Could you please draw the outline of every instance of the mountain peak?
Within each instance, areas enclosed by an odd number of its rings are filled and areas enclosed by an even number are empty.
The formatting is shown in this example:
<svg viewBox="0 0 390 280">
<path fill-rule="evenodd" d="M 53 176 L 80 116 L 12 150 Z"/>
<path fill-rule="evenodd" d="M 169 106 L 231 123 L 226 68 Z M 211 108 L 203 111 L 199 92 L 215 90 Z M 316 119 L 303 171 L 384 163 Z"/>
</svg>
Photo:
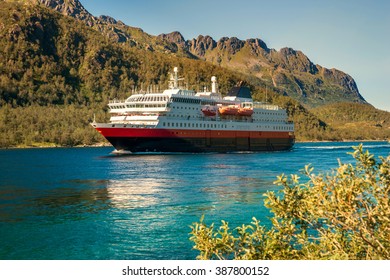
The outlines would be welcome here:
<svg viewBox="0 0 390 280">
<path fill-rule="evenodd" d="M 64 15 L 71 16 L 78 19 L 83 20 L 89 20 L 93 18 L 94 18 L 83 6 L 78 0 L 38 0 L 40 3 L 54 10 L 59 12 Z"/>
<path fill-rule="evenodd" d="M 280 66 L 286 69 L 294 69 L 299 71 L 300 72 L 307 72 L 312 74 L 316 74 L 319 70 L 317 68 L 303 52 L 295 50 L 291 48 L 286 47 L 279 50 L 280 57 L 281 59 Z"/>
<path fill-rule="evenodd" d="M 29 0 L 40 3 L 54 10 L 82 21 L 87 25 L 97 30 L 115 42 L 131 44 L 130 46 L 157 52 L 168 53 L 195 59 L 200 59 L 255 77 L 260 80 L 260 85 L 267 85 L 275 91 L 284 95 L 288 95 L 310 106 L 316 106 L 337 101 L 348 101 L 365 103 L 364 98 L 360 95 L 356 84 L 352 77 L 335 69 L 327 69 L 312 63 L 308 57 L 301 51 L 286 47 L 278 51 L 268 48 L 265 42 L 257 38 L 242 40 L 236 37 L 223 37 L 216 41 L 211 37 L 202 35 L 187 41 L 179 31 L 153 36 L 146 33 L 140 29 L 128 26 L 117 20 L 108 16 L 95 17 L 88 12 L 78 0 Z"/>
<path fill-rule="evenodd" d="M 189 43 L 189 48 L 191 53 L 195 54 L 196 56 L 203 57 L 207 51 L 212 50 L 216 47 L 217 44 L 212 37 L 208 36 L 199 35 L 196 40 L 194 37 Z"/>
<path fill-rule="evenodd" d="M 245 42 L 241 40 L 236 37 L 223 37 L 218 41 L 217 46 L 217 48 L 220 50 L 225 50 L 230 54 L 234 54 L 241 50 L 245 44 Z"/>
<path fill-rule="evenodd" d="M 185 44 L 185 40 L 183 36 L 180 32 L 176 31 L 166 34 L 161 34 L 156 37 L 163 40 L 166 40 L 173 43 L 180 45 L 184 45 Z"/>
</svg>

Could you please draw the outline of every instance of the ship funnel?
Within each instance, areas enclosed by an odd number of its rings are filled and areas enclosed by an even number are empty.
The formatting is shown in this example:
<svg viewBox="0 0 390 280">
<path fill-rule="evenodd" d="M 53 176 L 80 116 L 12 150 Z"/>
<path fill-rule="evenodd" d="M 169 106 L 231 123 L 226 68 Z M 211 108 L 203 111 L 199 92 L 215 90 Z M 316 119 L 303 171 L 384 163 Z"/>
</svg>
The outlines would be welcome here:
<svg viewBox="0 0 390 280">
<path fill-rule="evenodd" d="M 211 92 L 216 93 L 217 91 L 217 78 L 214 76 L 212 76 L 211 79 L 212 84 L 212 88 Z"/>
</svg>

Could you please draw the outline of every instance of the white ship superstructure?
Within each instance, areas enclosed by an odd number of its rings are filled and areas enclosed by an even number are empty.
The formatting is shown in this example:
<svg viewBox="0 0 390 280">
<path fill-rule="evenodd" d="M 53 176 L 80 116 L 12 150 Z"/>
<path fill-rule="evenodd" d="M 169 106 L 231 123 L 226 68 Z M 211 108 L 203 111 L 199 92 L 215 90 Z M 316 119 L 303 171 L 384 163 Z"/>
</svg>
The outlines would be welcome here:
<svg viewBox="0 0 390 280">
<path fill-rule="evenodd" d="M 125 150 L 133 152 L 203 152 L 214 151 L 218 152 L 243 151 L 281 150 L 290 149 L 294 143 L 294 124 L 288 120 L 286 111 L 275 105 L 253 102 L 249 88 L 241 86 L 233 87 L 231 91 L 223 98 L 219 92 L 216 77 L 212 77 L 211 91 L 197 92 L 179 87 L 178 69 L 176 67 L 169 88 L 159 93 L 146 92 L 133 94 L 124 101 L 114 100 L 109 103 L 111 117 L 109 123 L 93 123 L 92 125 L 110 141 L 117 150 Z"/>
</svg>

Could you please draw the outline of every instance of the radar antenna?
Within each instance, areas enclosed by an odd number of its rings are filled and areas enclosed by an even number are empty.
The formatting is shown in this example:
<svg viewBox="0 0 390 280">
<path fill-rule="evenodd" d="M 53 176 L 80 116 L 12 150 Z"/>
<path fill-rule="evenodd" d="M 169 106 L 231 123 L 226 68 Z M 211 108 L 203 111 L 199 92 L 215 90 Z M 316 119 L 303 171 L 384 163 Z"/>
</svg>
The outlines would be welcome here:
<svg viewBox="0 0 390 280">
<path fill-rule="evenodd" d="M 170 75 L 170 79 L 169 84 L 171 89 L 177 89 L 178 87 L 178 82 L 185 79 L 183 78 L 179 78 L 178 75 L 178 67 L 174 67 L 174 74 L 171 73 Z"/>
</svg>

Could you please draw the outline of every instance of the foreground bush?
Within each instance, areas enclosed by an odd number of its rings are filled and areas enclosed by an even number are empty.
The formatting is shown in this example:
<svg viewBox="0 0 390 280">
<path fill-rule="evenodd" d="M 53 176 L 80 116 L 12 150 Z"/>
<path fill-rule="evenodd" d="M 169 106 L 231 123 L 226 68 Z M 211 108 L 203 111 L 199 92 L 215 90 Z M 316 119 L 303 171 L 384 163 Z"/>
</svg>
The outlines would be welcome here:
<svg viewBox="0 0 390 280">
<path fill-rule="evenodd" d="M 218 229 L 213 224 L 207 227 L 202 218 L 200 222 L 192 225 L 191 239 L 195 244 L 193 248 L 200 251 L 197 259 L 390 259 L 390 204 L 389 200 L 390 186 L 390 156 L 377 160 L 360 146 L 354 148 L 352 155 L 356 161 L 355 165 L 339 163 L 339 167 L 330 174 L 324 175 L 315 175 L 311 167 L 306 165 L 304 173 L 308 178 L 307 183 L 300 183 L 298 175 L 293 175 L 289 178 L 282 174 L 275 183 L 283 187 L 278 193 L 272 192 L 265 193 L 265 205 L 274 214 L 271 219 L 272 227 L 267 228 L 254 218 L 251 224 L 241 226 L 233 230 L 229 228 L 228 222 L 222 221 L 222 225 Z"/>
</svg>

